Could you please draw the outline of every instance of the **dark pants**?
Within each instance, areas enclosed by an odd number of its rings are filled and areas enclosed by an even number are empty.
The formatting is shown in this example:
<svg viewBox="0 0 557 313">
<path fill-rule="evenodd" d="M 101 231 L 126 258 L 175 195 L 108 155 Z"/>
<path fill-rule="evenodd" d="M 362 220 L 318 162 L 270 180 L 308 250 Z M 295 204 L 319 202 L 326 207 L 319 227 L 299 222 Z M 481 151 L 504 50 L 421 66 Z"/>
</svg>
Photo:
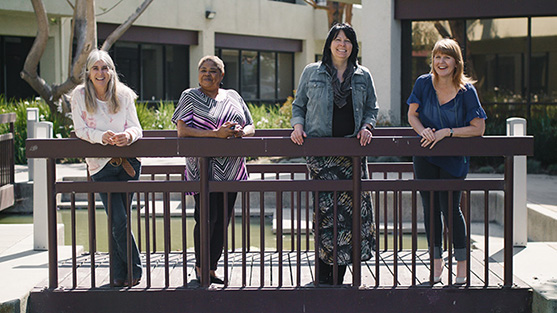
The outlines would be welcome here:
<svg viewBox="0 0 557 313">
<path fill-rule="evenodd" d="M 453 230 L 452 228 L 454 250 L 455 257 L 457 261 L 461 261 L 466 260 L 466 227 L 464 217 L 460 208 L 461 191 L 453 191 L 452 206 Z M 433 192 L 434 216 L 434 246 L 434 258 L 438 259 L 442 258 L 442 251 L 441 246 L 443 234 L 443 221 L 448 224 L 448 209 L 449 205 L 448 200 L 448 192 Z M 454 177 L 446 171 L 439 167 L 429 162 L 423 157 L 414 157 L 414 171 L 417 179 L 463 179 L 466 177 Z M 431 194 L 429 190 L 420 191 L 424 213 L 424 220 L 428 243 L 428 245 L 431 249 L 430 236 L 431 227 L 430 222 L 430 208 Z M 443 218 L 441 217 L 442 212 Z"/>
<path fill-rule="evenodd" d="M 112 254 L 113 266 L 111 269 L 114 279 L 121 280 L 126 280 L 128 275 L 127 250 L 127 205 L 132 201 L 133 193 L 126 199 L 126 193 L 111 193 L 111 199 L 112 221 L 112 245 L 113 249 Z M 129 158 L 128 160 L 136 172 L 135 177 L 130 177 L 123 168 L 122 166 L 114 166 L 108 163 L 98 172 L 90 177 L 92 180 L 98 182 L 119 181 L 138 180 L 140 173 L 141 163 L 135 158 Z M 131 240 L 132 263 L 133 277 L 135 279 L 142 277 L 142 267 L 138 248 L 132 233 Z M 108 197 L 106 193 L 100 193 L 101 200 L 108 215 Z"/>
<path fill-rule="evenodd" d="M 223 193 L 210 193 L 209 207 L 209 217 L 210 265 L 210 270 L 216 270 L 218 262 L 222 254 L 224 243 L 224 198 Z M 194 194 L 195 205 L 194 218 L 195 218 L 196 224 L 194 228 L 194 242 L 196 262 L 196 266 L 200 268 L 200 226 L 199 222 L 200 210 L 200 194 Z M 237 193 L 227 193 L 228 201 L 228 218 L 225 225 L 228 225 L 235 203 L 237 197 Z"/>
<path fill-rule="evenodd" d="M 327 264 L 318 257 L 319 267 L 319 274 L 318 278 L 319 280 L 319 284 L 323 284 L 334 285 L 334 265 Z M 338 265 L 338 279 L 337 284 L 340 285 L 343 283 L 343 279 L 347 269 L 347 265 Z"/>
</svg>

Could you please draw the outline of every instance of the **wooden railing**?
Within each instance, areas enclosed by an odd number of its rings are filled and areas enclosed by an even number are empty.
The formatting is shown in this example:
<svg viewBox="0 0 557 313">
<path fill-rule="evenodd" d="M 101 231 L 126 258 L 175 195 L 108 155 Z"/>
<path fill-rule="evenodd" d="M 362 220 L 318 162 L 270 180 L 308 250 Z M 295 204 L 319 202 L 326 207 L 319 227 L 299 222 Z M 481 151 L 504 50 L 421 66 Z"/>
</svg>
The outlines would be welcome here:
<svg viewBox="0 0 557 313">
<path fill-rule="evenodd" d="M 8 128 L 7 133 L 0 134 L 0 211 L 13 205 L 15 200 L 14 197 L 15 169 L 15 159 L 14 124 L 16 120 L 16 113 L 8 113 L 6 114 L 0 114 L 0 125 L 8 124 Z"/>
<path fill-rule="evenodd" d="M 310 248 L 310 207 L 316 212 L 315 205 L 310 198 L 323 191 L 350 191 L 356 194 L 366 190 L 373 193 L 376 229 L 383 230 L 383 244 L 378 230 L 374 258 L 363 266 L 358 255 L 360 250 L 360 202 L 355 200 L 353 207 L 353 263 L 350 268 L 353 288 L 359 288 L 365 278 L 365 285 L 385 286 L 381 269 L 386 251 L 389 259 L 393 287 L 400 286 L 399 270 L 406 268 L 411 274 L 409 285 L 417 285 L 417 269 L 420 265 L 417 256 L 417 190 L 438 191 L 463 190 L 465 199 L 469 199 L 472 191 L 484 192 L 486 235 L 489 230 L 489 192 L 500 191 L 504 192 L 504 271 L 501 283 L 506 287 L 513 286 L 512 256 L 513 232 L 513 155 L 533 155 L 533 137 L 488 136 L 479 138 L 448 138 L 438 143 L 433 150 L 421 148 L 418 138 L 408 129 L 376 129 L 371 144 L 362 148 L 355 138 L 308 138 L 302 146 L 294 145 L 287 136 L 288 130 L 257 131 L 256 137 L 238 139 L 176 138 L 174 131 L 145 131 L 145 137 L 132 145 L 124 148 L 95 145 L 76 139 L 35 139 L 27 141 L 27 156 L 33 158 L 46 158 L 49 220 L 49 288 L 57 288 L 59 283 L 56 232 L 56 194 L 62 193 L 123 192 L 136 194 L 137 208 L 144 208 L 146 240 L 145 259 L 149 269 L 152 252 L 158 252 L 150 241 L 149 204 L 155 193 L 163 193 L 164 245 L 161 256 L 164 267 L 164 288 L 172 285 L 170 258 L 181 255 L 181 286 L 187 286 L 187 271 L 191 269 L 193 263 L 187 252 L 185 223 L 186 213 L 186 192 L 199 192 L 201 199 L 201 220 L 207 219 L 208 192 L 240 192 L 242 196 L 238 198 L 242 208 L 241 251 L 226 246 L 223 258 L 226 283 L 229 284 L 229 253 L 239 253 L 241 273 L 237 281 L 240 287 L 247 287 L 247 255 L 254 252 L 258 260 L 258 287 L 284 287 L 283 254 L 293 253 L 292 287 L 300 287 L 303 283 L 303 253 L 314 259 L 318 252 L 316 243 Z M 504 179 L 480 179 L 425 181 L 402 178 L 401 173 L 412 170 L 409 164 L 388 164 L 372 165 L 374 171 L 399 173 L 395 179 L 362 179 L 359 166 L 354 167 L 352 181 L 314 181 L 304 177 L 293 178 L 296 172 L 305 175 L 304 165 L 265 164 L 249 166 L 252 174 L 258 172 L 262 177 L 243 181 L 214 182 L 208 180 L 208 157 L 217 156 L 275 157 L 351 156 L 354 164 L 359 164 L 362 157 L 373 156 L 499 156 L 505 159 Z M 74 182 L 56 182 L 55 159 L 71 157 L 115 157 L 200 157 L 200 182 L 176 180 L 143 180 L 124 183 Z M 277 224 L 276 249 L 265 249 L 263 219 L 260 224 L 260 251 L 251 251 L 249 228 L 250 204 L 249 195 L 253 193 L 260 193 L 260 217 L 264 215 L 265 207 L 264 194 L 274 193 Z M 170 251 L 170 194 L 181 194 L 182 244 L 181 251 Z M 411 227 L 412 239 L 406 264 L 401 264 L 402 234 L 401 211 L 411 209 Z M 283 247 L 283 203 L 285 193 L 290 197 L 292 244 L 288 252 Z M 94 213 L 89 212 L 90 246 L 91 287 L 96 287 Z M 201 258 L 201 286 L 209 287 L 208 248 L 203 248 Z M 495 282 L 490 281 L 488 247 L 485 246 L 484 272 L 481 284 L 486 287 Z M 182 167 L 145 168 L 144 174 L 164 173 L 168 175 L 182 171 Z M 470 239 L 468 231 L 468 285 L 472 284 Z M 410 193 L 412 197 L 410 208 L 402 207 L 401 193 Z M 204 247 L 208 246 L 207 228 L 201 222 L 201 242 Z M 76 258 L 75 253 L 72 262 L 73 287 L 77 287 L 76 274 Z M 465 201 L 463 206 L 464 216 L 470 216 L 470 201 Z M 279 270 L 272 282 L 266 277 L 277 265 Z M 392 230 L 387 230 L 387 216 L 392 216 L 393 223 Z M 452 277 L 451 253 L 449 248 L 449 285 Z M 318 272 L 318 262 L 309 262 L 313 270 L 310 275 Z M 392 208 L 387 206 L 387 193 L 392 194 Z M 393 236 L 391 249 L 387 237 L 387 231 Z M 147 271 L 147 287 L 154 283 Z M 264 261 L 275 257 L 267 255 L 271 252 L 278 255 L 275 261 Z M 448 235 L 450 244 L 452 228 L 449 222 Z M 302 228 L 303 214 L 306 214 L 306 226 Z M 225 244 L 229 241 L 229 232 L 225 231 Z M 434 279 L 430 270 L 429 280 Z M 470 230 L 470 218 L 466 227 Z M 361 274 L 364 267 L 368 272 Z"/>
</svg>

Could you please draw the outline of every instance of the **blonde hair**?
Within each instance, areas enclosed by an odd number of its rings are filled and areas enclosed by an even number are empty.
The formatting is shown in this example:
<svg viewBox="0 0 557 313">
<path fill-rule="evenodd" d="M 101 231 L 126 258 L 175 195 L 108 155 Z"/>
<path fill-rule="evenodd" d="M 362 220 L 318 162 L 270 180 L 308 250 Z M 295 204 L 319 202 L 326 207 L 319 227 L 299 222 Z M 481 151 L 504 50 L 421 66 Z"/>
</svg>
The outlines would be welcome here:
<svg viewBox="0 0 557 313">
<path fill-rule="evenodd" d="M 221 72 L 223 75 L 225 72 L 225 68 L 224 63 L 219 57 L 211 55 L 207 55 L 200 59 L 200 60 L 198 64 L 198 70 L 199 70 L 204 62 L 208 61 L 212 61 L 217 67 Z"/>
<path fill-rule="evenodd" d="M 430 72 L 433 76 L 434 81 L 438 81 L 438 77 L 433 65 L 433 60 L 436 55 L 440 54 L 444 54 L 452 57 L 455 61 L 456 66 L 453 72 L 452 83 L 460 89 L 465 89 L 465 83 L 475 84 L 473 83 L 477 82 L 464 74 L 464 63 L 460 47 L 456 41 L 452 39 L 446 38 L 437 41 L 432 51 L 431 56 L 431 70 Z"/>
<path fill-rule="evenodd" d="M 95 113 L 97 109 L 96 92 L 93 83 L 89 78 L 90 71 L 96 62 L 102 61 L 108 66 L 108 80 L 106 94 L 108 108 L 110 113 L 117 113 L 120 109 L 121 105 L 118 96 L 118 92 L 128 90 L 133 95 L 134 100 L 138 96 L 127 86 L 120 82 L 116 72 L 114 63 L 109 54 L 105 51 L 94 49 L 89 55 L 86 62 L 85 70 L 83 73 L 83 82 L 85 93 L 85 104 L 86 108 L 89 113 Z"/>
</svg>

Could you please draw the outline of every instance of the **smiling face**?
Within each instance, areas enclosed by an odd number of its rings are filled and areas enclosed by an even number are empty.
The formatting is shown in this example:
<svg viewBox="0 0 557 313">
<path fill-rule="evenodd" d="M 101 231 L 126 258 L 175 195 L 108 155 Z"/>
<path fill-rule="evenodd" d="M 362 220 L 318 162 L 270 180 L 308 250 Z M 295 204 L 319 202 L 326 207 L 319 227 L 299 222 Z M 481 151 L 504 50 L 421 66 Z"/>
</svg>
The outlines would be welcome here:
<svg viewBox="0 0 557 313">
<path fill-rule="evenodd" d="M 344 62 L 348 60 L 352 52 L 353 45 L 352 43 L 341 29 L 333 40 L 330 47 L 332 59 L 334 63 L 340 62 Z"/>
<path fill-rule="evenodd" d="M 443 53 L 439 53 L 433 56 L 433 69 L 438 77 L 452 77 L 456 67 L 456 63 L 455 59 L 451 56 Z"/>
<path fill-rule="evenodd" d="M 199 68 L 198 72 L 198 76 L 199 84 L 202 89 L 209 91 L 214 91 L 219 89 L 222 80 L 224 75 L 214 62 L 210 60 L 206 60 L 208 61 L 203 62 Z"/>
<path fill-rule="evenodd" d="M 93 64 L 93 65 L 89 70 L 89 78 L 92 82 L 98 95 L 102 95 L 106 92 L 108 84 L 110 79 L 110 75 L 108 65 L 104 61 L 100 60 Z"/>
</svg>

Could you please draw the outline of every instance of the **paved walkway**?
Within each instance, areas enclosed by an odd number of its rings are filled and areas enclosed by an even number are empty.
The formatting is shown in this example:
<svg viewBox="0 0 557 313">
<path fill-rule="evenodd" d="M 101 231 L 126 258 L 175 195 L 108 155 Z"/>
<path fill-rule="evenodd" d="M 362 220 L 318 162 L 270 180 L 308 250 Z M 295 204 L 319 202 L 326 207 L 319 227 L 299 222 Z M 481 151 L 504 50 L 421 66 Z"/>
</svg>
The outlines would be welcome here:
<svg viewBox="0 0 557 313">
<path fill-rule="evenodd" d="M 48 260 L 46 251 L 33 251 L 33 227 L 29 224 L 22 225 L 0 225 L 0 291 L 0 312 L 24 312 L 29 291 L 33 288 L 44 282 L 48 275 Z M 529 242 L 526 248 L 515 248 L 514 267 L 514 274 L 535 289 L 535 303 L 534 312 L 557 312 L 557 256 L 557 242 Z M 529 207 L 535 206 L 557 216 L 557 176 L 541 175 L 528 175 L 528 184 L 527 199 Z M 57 165 L 57 175 L 59 179 L 65 176 L 86 176 L 86 170 L 84 164 L 71 164 L 67 165 Z M 490 234 L 495 242 L 500 239 L 500 245 L 490 243 L 490 255 L 495 258 L 502 259 L 502 230 L 498 236 L 496 230 L 491 230 Z M 16 166 L 16 182 L 22 182 L 27 181 L 27 166 Z M 172 164 L 177 161 L 170 159 L 143 159 L 144 164 Z M 70 257 L 70 250 L 62 247 L 59 251 L 59 259 Z M 477 241 L 481 243 L 481 230 L 476 231 L 473 226 L 471 232 Z M 480 177 L 485 174 L 471 174 L 470 177 Z M 553 300 L 548 302 L 543 298 Z"/>
</svg>

